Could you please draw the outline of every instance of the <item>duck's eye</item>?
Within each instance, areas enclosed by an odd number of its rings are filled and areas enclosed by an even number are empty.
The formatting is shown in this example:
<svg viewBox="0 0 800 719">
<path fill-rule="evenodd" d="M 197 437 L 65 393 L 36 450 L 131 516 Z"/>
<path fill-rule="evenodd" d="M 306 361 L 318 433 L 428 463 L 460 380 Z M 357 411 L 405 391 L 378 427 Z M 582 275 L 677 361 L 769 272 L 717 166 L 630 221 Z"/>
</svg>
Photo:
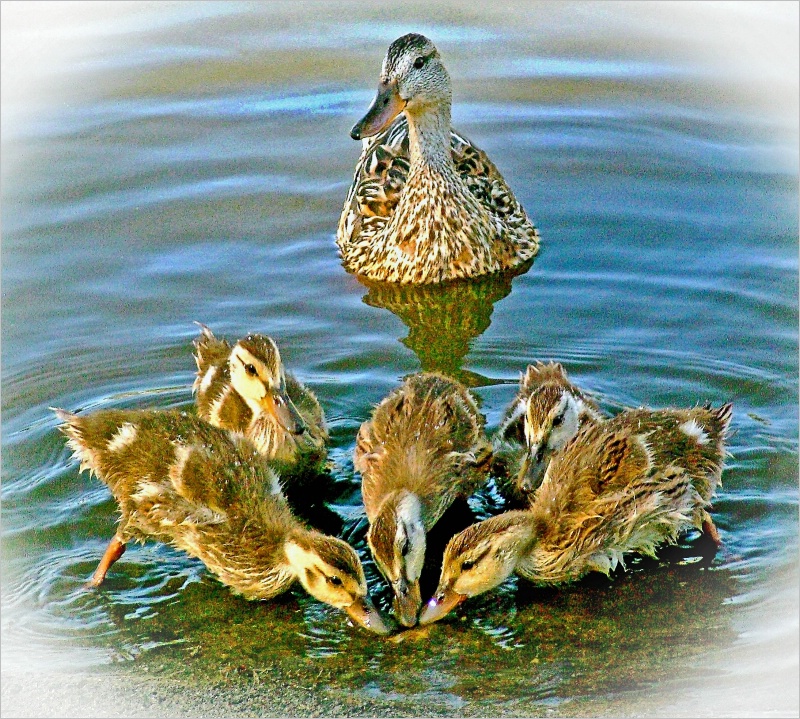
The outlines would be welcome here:
<svg viewBox="0 0 800 719">
<path fill-rule="evenodd" d="M 475 566 L 476 560 L 466 560 L 462 563 L 461 567 L 461 571 L 469 571 Z"/>
<path fill-rule="evenodd" d="M 564 420 L 564 416 L 565 415 L 561 414 L 556 416 L 553 420 L 552 425 L 553 427 L 557 427 L 561 425 Z"/>
<path fill-rule="evenodd" d="M 419 69 L 420 69 L 424 66 L 426 59 L 426 58 L 421 56 L 416 58 L 413 64 L 414 68 Z"/>
<path fill-rule="evenodd" d="M 341 578 L 335 575 L 334 575 L 327 577 L 327 581 L 333 586 L 337 587 L 342 586 L 342 582 Z"/>
<path fill-rule="evenodd" d="M 253 377 L 257 375 L 257 371 L 255 366 L 250 363 L 245 365 L 245 371 L 248 375 Z"/>
</svg>

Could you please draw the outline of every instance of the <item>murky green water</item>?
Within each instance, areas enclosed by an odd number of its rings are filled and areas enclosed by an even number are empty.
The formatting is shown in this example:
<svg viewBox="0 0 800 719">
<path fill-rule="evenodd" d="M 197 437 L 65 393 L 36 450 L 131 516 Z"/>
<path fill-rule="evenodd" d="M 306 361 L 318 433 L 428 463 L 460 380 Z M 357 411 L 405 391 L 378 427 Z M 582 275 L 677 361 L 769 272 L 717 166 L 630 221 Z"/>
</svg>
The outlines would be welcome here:
<svg viewBox="0 0 800 719">
<path fill-rule="evenodd" d="M 797 713 L 797 689 L 783 681 L 797 671 L 798 447 L 798 223 L 797 6 L 520 3 L 483 9 L 443 3 L 390 5 L 338 2 L 325 4 L 190 3 L 54 6 L 36 17 L 13 3 L 3 3 L 3 482 L 3 673 L 142 673 L 218 694 L 222 714 L 268 712 L 276 687 L 307 702 L 291 705 L 293 713 L 480 714 L 714 713 L 739 692 L 757 710 Z M 495 427 L 527 362 L 555 358 L 611 412 L 623 406 L 734 402 L 732 456 L 713 513 L 725 545 L 712 561 L 692 538 L 657 562 L 634 562 L 629 573 L 547 591 L 512 581 L 420 635 L 389 641 L 369 636 L 297 590 L 271 603 L 246 603 L 208 576 L 200 563 L 159 544 L 131 547 L 98 593 L 81 589 L 114 530 L 115 508 L 105 487 L 77 470 L 47 408 L 173 407 L 191 403 L 193 319 L 230 338 L 260 330 L 278 339 L 287 365 L 317 392 L 330 421 L 337 482 L 323 491 L 330 512 L 315 515 L 365 551 L 363 514 L 351 457 L 357 427 L 401 377 L 420 368 L 444 370 L 475 388 L 490 429 Z M 391 39 L 413 29 L 435 40 L 454 79 L 454 124 L 490 154 L 540 229 L 543 250 L 528 273 L 441 288 L 366 287 L 341 269 L 334 244 L 335 227 L 359 149 L 347 132 L 370 101 L 383 54 Z M 450 517 L 450 529 L 498 507 L 489 488 Z M 368 575 L 380 601 L 389 599 L 371 564 Z"/>
</svg>

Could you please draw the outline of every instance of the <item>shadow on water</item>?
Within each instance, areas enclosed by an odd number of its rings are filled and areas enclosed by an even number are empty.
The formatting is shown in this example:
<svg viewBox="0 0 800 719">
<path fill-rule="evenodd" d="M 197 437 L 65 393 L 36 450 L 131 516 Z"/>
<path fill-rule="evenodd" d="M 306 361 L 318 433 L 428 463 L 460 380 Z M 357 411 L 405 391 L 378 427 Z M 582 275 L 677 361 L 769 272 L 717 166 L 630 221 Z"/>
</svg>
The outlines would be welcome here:
<svg viewBox="0 0 800 719">
<path fill-rule="evenodd" d="M 501 382 L 463 368 L 464 361 L 471 347 L 471 343 L 488 329 L 495 304 L 511 293 L 513 279 L 529 270 L 532 265 L 532 260 L 516 271 L 491 275 L 467 281 L 460 280 L 438 285 L 411 286 L 358 279 L 369 289 L 362 299 L 365 304 L 388 310 L 398 317 L 408 329 L 408 335 L 399 341 L 416 354 L 424 371 L 437 371 L 457 379 L 469 387 L 479 387 Z"/>
</svg>

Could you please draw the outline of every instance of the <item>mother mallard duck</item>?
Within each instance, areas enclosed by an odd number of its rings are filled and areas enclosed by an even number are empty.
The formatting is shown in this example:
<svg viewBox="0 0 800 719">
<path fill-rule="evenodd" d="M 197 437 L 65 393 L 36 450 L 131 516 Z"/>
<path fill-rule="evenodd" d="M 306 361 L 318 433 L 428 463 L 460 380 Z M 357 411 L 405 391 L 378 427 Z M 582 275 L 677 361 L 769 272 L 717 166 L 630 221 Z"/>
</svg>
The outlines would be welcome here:
<svg viewBox="0 0 800 719">
<path fill-rule="evenodd" d="M 429 39 L 413 32 L 393 41 L 383 62 L 378 93 L 365 116 L 353 128 L 350 135 L 365 142 L 338 226 L 337 241 L 345 268 L 370 280 L 422 284 L 476 276 L 517 268 L 535 256 L 539 247 L 539 235 L 526 213 L 486 154 L 451 128 L 451 82 L 437 49 Z"/>
</svg>

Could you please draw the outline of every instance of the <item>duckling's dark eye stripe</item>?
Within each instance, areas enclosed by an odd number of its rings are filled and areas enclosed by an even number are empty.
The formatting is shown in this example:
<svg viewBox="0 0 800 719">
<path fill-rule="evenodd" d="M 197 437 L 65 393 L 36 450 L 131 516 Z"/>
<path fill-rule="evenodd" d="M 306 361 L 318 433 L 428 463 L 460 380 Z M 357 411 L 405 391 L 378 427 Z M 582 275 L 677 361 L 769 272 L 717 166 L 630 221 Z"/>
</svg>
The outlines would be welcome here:
<svg viewBox="0 0 800 719">
<path fill-rule="evenodd" d="M 485 557 L 486 557 L 490 550 L 490 548 L 486 548 L 482 553 L 469 559 L 464 561 L 461 566 L 462 571 L 467 571 L 473 567 Z"/>
<path fill-rule="evenodd" d="M 415 60 L 413 64 L 416 69 L 421 69 L 434 55 L 434 53 L 430 53 L 429 55 L 425 56 L 418 56 Z"/>
</svg>

